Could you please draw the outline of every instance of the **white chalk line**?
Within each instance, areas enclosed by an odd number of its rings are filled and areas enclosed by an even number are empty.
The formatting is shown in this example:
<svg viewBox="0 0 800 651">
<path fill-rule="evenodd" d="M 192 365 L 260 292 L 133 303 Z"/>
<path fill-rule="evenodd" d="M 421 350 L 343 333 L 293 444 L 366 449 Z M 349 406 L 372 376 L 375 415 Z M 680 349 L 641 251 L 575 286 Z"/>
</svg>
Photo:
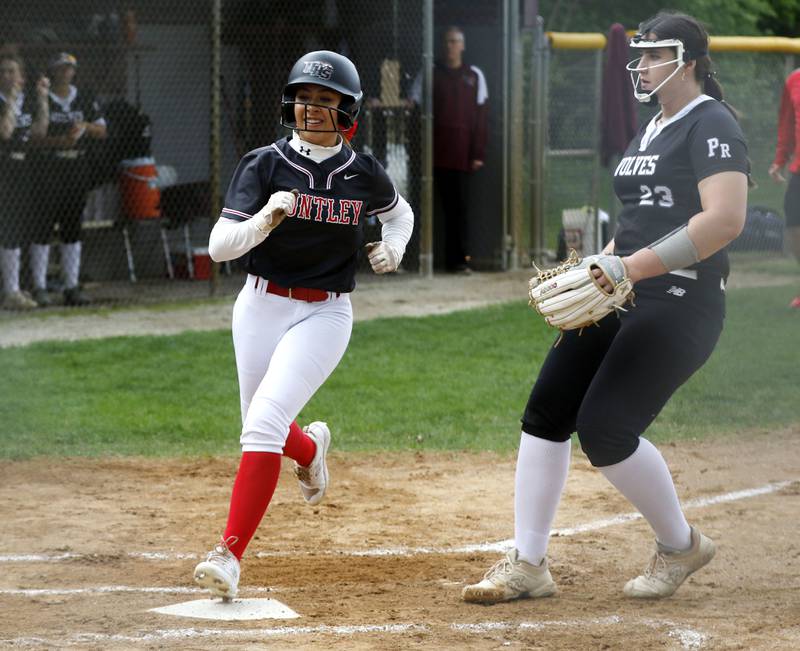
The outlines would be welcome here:
<svg viewBox="0 0 800 651">
<path fill-rule="evenodd" d="M 160 629 L 149 632 L 129 635 L 96 633 L 78 633 L 66 638 L 61 637 L 57 640 L 38 637 L 21 637 L 10 639 L 0 639 L 0 643 L 18 646 L 45 645 L 73 645 L 85 643 L 144 643 L 183 640 L 216 638 L 223 639 L 257 639 L 322 634 L 341 636 L 350 636 L 358 634 L 395 634 L 411 632 L 432 633 L 437 626 L 433 624 L 377 624 L 373 625 L 330 626 L 326 625 L 311 626 L 239 629 L 210 629 L 194 628 Z M 473 635 L 479 635 L 495 631 L 544 631 L 561 628 L 584 629 L 588 626 L 612 626 L 626 624 L 642 624 L 650 628 L 667 629 L 667 635 L 678 640 L 684 649 L 699 649 L 709 637 L 704 633 L 667 620 L 660 621 L 647 618 L 630 618 L 618 616 L 567 620 L 560 621 L 490 622 L 471 624 L 452 623 L 447 627 L 452 631 Z"/>
<path fill-rule="evenodd" d="M 387 625 L 292 627 L 236 630 L 228 629 L 165 629 L 133 636 L 86 633 L 73 635 L 70 639 L 49 640 L 37 637 L 6 639 L 0 642 L 24 646 L 47 644 L 79 644 L 89 642 L 143 642 L 217 637 L 224 638 L 289 636 L 307 634 L 353 635 L 359 633 L 400 633 L 412 630 L 429 631 L 428 626 L 412 624 Z M 513 539 L 499 542 L 457 547 L 407 547 L 327 552 L 327 555 L 354 556 L 406 556 L 418 554 L 441 554 L 472 553 L 480 551 L 502 551 L 513 545 Z M 488 622 L 481 624 L 451 624 L 453 630 L 474 633 L 515 628 L 522 630 L 542 630 L 546 628 L 581 626 L 587 624 L 612 625 L 624 622 L 618 615 L 599 619 L 558 622 L 524 622 L 517 624 L 498 622 Z M 128 592 L 191 594 L 204 592 L 195 588 L 157 588 L 122 586 L 101 586 L 93 588 L 73 589 L 34 589 L 0 590 L 0 594 L 29 596 L 79 594 L 89 592 L 103 593 Z M 753 489 L 742 490 L 684 502 L 684 509 L 697 508 L 773 493 L 794 482 L 784 480 Z M 678 641 L 684 649 L 699 649 L 705 644 L 709 635 L 683 625 L 665 621 L 641 620 L 645 625 L 668 629 L 668 636 Z M 639 513 L 626 513 L 611 518 L 594 521 L 573 527 L 553 530 L 552 536 L 569 536 L 605 528 L 642 518 Z M 67 552 L 60 554 L 12 554 L 0 555 L 0 562 L 51 562 L 100 556 Z M 198 555 L 189 553 L 129 552 L 128 557 L 152 560 L 177 560 L 198 558 Z M 296 555 L 295 552 L 262 552 L 256 555 L 262 557 Z M 255 589 L 255 592 L 270 591 L 270 588 Z"/>
<path fill-rule="evenodd" d="M 222 639 L 279 637 L 301 635 L 325 634 L 347 636 L 363 633 L 384 633 L 393 634 L 411 631 L 428 631 L 426 626 L 415 624 L 387 624 L 380 625 L 329 626 L 325 625 L 297 627 L 285 627 L 250 629 L 200 629 L 196 628 L 174 629 L 158 629 L 151 632 L 134 635 L 91 633 L 78 633 L 66 638 L 52 639 L 36 637 L 22 637 L 10 639 L 0 639 L 0 643 L 24 646 L 51 644 L 57 646 L 83 644 L 90 642 L 135 643 L 159 642 L 167 640 L 186 640 L 208 638 L 222 638 Z"/>
<path fill-rule="evenodd" d="M 656 620 L 649 618 L 632 618 L 613 615 L 601 618 L 523 622 L 486 622 L 470 624 L 451 624 L 450 628 L 455 631 L 473 634 L 478 634 L 496 631 L 526 630 L 541 631 L 560 628 L 583 628 L 588 625 L 601 626 L 610 626 L 628 623 L 639 623 L 654 629 L 667 629 L 667 634 L 670 638 L 677 639 L 684 649 L 700 649 L 710 637 L 705 633 L 668 620 Z"/>
<path fill-rule="evenodd" d="M 170 587 L 126 586 L 116 585 L 118 586 L 96 586 L 88 588 L 23 589 L 0 589 L 0 596 L 22 596 L 27 597 L 50 596 L 63 596 L 87 594 L 135 593 L 180 594 L 208 594 L 208 589 L 177 586 Z M 256 593 L 279 592 L 280 590 L 268 587 L 249 587 L 240 589 L 240 593 Z"/>
<path fill-rule="evenodd" d="M 392 557 L 438 554 L 468 554 L 482 552 L 506 552 L 514 545 L 513 538 L 496 542 L 489 542 L 453 547 L 399 547 L 352 550 L 279 551 L 257 552 L 250 557 L 263 558 L 309 556 Z M 205 555 L 176 552 L 130 552 L 120 555 L 85 554 L 74 552 L 65 552 L 58 554 L 0 554 L 0 562 L 17 563 L 50 562 L 59 562 L 67 560 L 92 560 L 124 558 L 143 560 L 165 561 L 198 559 Z M 689 500 L 683 503 L 683 509 L 693 509 L 770 494 L 782 489 L 795 482 L 790 480 L 770 483 L 760 487 Z M 611 518 L 597 520 L 566 528 L 554 529 L 550 534 L 554 537 L 565 537 L 602 529 L 640 519 L 642 515 L 636 512 L 617 515 Z"/>
</svg>

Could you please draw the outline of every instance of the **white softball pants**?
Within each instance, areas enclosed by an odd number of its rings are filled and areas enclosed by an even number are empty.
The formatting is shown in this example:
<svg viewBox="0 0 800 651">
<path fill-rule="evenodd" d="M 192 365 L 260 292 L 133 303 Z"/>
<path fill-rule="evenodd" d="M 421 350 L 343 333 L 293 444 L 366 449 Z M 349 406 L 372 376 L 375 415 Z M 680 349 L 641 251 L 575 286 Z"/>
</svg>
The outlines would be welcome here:
<svg viewBox="0 0 800 651">
<path fill-rule="evenodd" d="M 349 294 L 330 294 L 329 300 L 311 303 L 266 293 L 264 280 L 260 278 L 256 289 L 256 276 L 250 274 L 236 301 L 233 311 L 232 330 L 239 385 L 243 428 L 240 441 L 244 452 L 255 451 L 282 454 L 290 424 L 339 363 L 347 347 L 352 329 L 352 309 Z"/>
</svg>

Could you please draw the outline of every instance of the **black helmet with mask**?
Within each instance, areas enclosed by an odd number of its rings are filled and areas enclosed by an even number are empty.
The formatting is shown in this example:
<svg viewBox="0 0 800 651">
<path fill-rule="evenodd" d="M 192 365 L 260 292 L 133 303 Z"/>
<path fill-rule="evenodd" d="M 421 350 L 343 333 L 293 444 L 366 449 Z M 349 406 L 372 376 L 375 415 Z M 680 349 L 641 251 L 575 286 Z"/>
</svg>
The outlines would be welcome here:
<svg viewBox="0 0 800 651">
<path fill-rule="evenodd" d="M 293 128 L 303 128 L 296 121 L 295 115 L 296 95 L 298 87 L 307 84 L 314 84 L 331 89 L 341 94 L 342 98 L 337 109 L 328 109 L 337 113 L 334 123 L 339 125 L 337 131 L 343 131 L 351 128 L 359 113 L 363 100 L 360 79 L 354 64 L 346 57 L 335 52 L 322 50 L 307 53 L 296 62 L 290 72 L 287 84 L 283 92 L 281 107 L 281 125 Z"/>
</svg>

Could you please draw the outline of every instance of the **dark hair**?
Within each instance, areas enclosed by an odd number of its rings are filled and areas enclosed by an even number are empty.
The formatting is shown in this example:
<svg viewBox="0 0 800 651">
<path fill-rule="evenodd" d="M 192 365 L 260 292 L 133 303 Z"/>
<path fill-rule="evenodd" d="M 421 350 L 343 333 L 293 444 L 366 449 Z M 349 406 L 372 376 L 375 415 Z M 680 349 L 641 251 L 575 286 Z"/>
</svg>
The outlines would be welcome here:
<svg viewBox="0 0 800 651">
<path fill-rule="evenodd" d="M 719 101 L 733 116 L 738 122 L 739 118 L 738 111 L 724 100 L 723 90 L 716 78 L 716 72 L 709 54 L 709 37 L 706 29 L 702 23 L 693 17 L 683 13 L 663 11 L 641 23 L 638 31 L 642 36 L 652 32 L 660 39 L 678 39 L 684 44 L 684 61 L 695 60 L 694 72 L 696 80 L 700 82 L 705 94 Z M 748 156 L 747 162 L 748 168 L 747 177 L 750 188 L 757 187 L 750 174 L 751 163 Z"/>
<path fill-rule="evenodd" d="M 723 101 L 723 89 L 716 79 L 712 61 L 708 53 L 709 45 L 709 36 L 704 26 L 697 19 L 685 14 L 662 11 L 640 24 L 639 33 L 643 35 L 653 33 L 660 39 L 678 39 L 684 44 L 684 61 L 695 60 L 694 77 L 701 83 L 704 93 L 717 100 Z"/>
</svg>

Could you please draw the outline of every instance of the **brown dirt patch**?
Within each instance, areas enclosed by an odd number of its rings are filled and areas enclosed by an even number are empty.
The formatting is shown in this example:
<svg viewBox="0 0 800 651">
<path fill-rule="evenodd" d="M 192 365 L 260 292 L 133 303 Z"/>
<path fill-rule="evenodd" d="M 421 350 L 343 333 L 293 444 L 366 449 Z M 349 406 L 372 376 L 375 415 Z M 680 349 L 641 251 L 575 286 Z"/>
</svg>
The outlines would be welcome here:
<svg viewBox="0 0 800 651">
<path fill-rule="evenodd" d="M 331 454 L 332 487 L 326 501 L 317 508 L 305 507 L 287 465 L 271 508 L 243 564 L 242 597 L 265 596 L 253 590 L 262 586 L 302 615 L 297 621 L 217 622 L 174 618 L 150 613 L 148 609 L 203 596 L 171 593 L 124 592 L 61 594 L 11 593 L 21 589 L 70 589 L 109 586 L 190 588 L 195 558 L 176 558 L 178 552 L 201 555 L 222 529 L 237 459 L 45 459 L 0 463 L 0 555 L 74 552 L 84 556 L 60 562 L 0 561 L 0 647 L 161 648 L 302 649 L 800 649 L 800 481 L 797 427 L 778 432 L 756 432 L 734 439 L 662 445 L 684 502 L 786 480 L 794 483 L 768 494 L 687 510 L 687 517 L 718 542 L 718 554 L 712 565 L 691 578 L 672 599 L 651 603 L 630 602 L 621 595 L 622 584 L 642 568 L 650 552 L 651 535 L 642 520 L 552 539 L 552 571 L 561 591 L 555 598 L 483 607 L 460 603 L 459 592 L 465 582 L 476 580 L 499 555 L 493 552 L 457 553 L 452 548 L 512 537 L 513 457 L 482 453 Z M 577 450 L 556 527 L 571 527 L 633 510 Z M 450 548 L 450 552 L 355 557 L 346 551 L 402 547 Z M 415 625 L 396 632 L 353 632 L 328 626 Z M 167 561 L 130 556 L 129 552 L 167 552 Z"/>
</svg>

